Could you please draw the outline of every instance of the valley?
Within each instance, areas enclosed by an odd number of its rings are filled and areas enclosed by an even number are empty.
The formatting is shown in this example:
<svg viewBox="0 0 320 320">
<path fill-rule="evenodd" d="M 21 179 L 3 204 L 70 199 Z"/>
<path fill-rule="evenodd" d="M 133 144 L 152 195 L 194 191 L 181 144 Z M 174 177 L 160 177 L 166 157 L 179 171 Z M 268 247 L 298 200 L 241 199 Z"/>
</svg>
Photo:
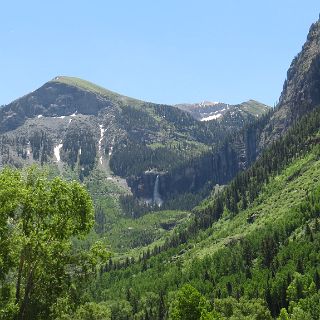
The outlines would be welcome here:
<svg viewBox="0 0 320 320">
<path fill-rule="evenodd" d="M 316 319 L 320 318 L 320 47 L 320 20 L 311 25 L 305 44 L 290 65 L 278 104 L 273 108 L 254 100 L 232 105 L 222 102 L 183 103 L 172 105 L 157 104 L 128 97 L 75 77 L 57 76 L 34 91 L 0 108 L 0 320 L 50 319 L 54 320 L 85 319 L 137 320 Z"/>
</svg>

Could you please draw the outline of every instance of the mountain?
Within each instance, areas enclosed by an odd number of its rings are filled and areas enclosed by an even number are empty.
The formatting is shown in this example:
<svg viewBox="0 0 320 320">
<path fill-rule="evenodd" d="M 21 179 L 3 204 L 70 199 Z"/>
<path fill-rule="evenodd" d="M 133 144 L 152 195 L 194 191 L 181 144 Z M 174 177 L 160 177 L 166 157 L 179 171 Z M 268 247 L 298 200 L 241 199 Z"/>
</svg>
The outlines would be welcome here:
<svg viewBox="0 0 320 320">
<path fill-rule="evenodd" d="M 238 172 L 247 168 L 258 158 L 262 151 L 280 136 L 304 114 L 312 110 L 319 101 L 319 22 L 312 25 L 305 45 L 290 67 L 278 105 L 275 109 L 268 109 L 263 105 L 253 101 L 227 108 L 224 104 L 208 103 L 175 107 L 150 103 L 120 95 L 83 80 L 69 77 L 57 77 L 33 92 L 7 105 L 0 108 L 0 165 L 11 164 L 20 167 L 33 162 L 47 163 L 58 169 L 60 173 L 72 175 L 81 179 L 88 178 L 95 169 L 103 170 L 109 180 L 133 193 L 135 199 L 155 204 L 164 202 L 164 209 L 190 209 L 199 201 L 209 194 L 213 186 L 226 184 L 232 180 Z M 190 112 L 201 114 L 220 112 L 225 109 L 224 114 L 215 121 L 197 121 Z M 138 208 L 138 202 L 128 198 L 126 208 L 133 207 Z M 155 190 L 158 197 L 155 201 Z"/>
<path fill-rule="evenodd" d="M 282 134 L 296 121 L 303 115 L 320 105 L 320 48 L 319 44 L 320 40 L 320 21 L 318 21 L 311 26 L 305 43 L 301 51 L 293 60 L 287 73 L 287 78 L 284 83 L 282 91 L 277 108 L 261 136 L 260 145 L 273 141 Z"/>
<path fill-rule="evenodd" d="M 232 105 L 224 103 L 218 102 L 212 102 L 204 101 L 200 103 L 190 104 L 178 104 L 174 106 L 189 113 L 196 119 L 200 121 L 207 121 L 216 120 L 223 121 L 225 117 L 230 119 L 229 120 L 240 118 L 240 121 L 251 120 L 257 117 L 261 116 L 269 110 L 269 107 L 265 105 L 254 100 L 250 100 L 237 105 Z"/>
<path fill-rule="evenodd" d="M 199 159 L 196 177 L 200 177 L 200 172 L 214 173 L 209 164 L 225 155 L 225 168 L 231 182 L 223 187 L 215 188 L 210 196 L 193 210 L 187 223 L 179 226 L 166 239 L 146 247 L 140 255 L 131 259 L 116 259 L 106 266 L 101 277 L 91 291 L 92 298 L 103 296 L 110 306 L 115 319 L 127 318 L 154 319 L 320 319 L 320 276 L 319 261 L 320 239 L 320 147 L 320 111 L 318 82 L 320 71 L 317 67 L 320 54 L 314 51 L 319 49 L 320 30 L 318 22 L 312 26 L 306 43 L 301 52 L 291 65 L 278 106 L 257 122 L 248 125 L 238 134 L 227 138 L 223 145 L 207 154 L 207 163 L 203 155 Z M 239 172 L 238 161 L 241 144 L 245 146 L 242 153 L 244 168 Z M 216 163 L 217 168 L 223 167 Z M 235 175 L 233 180 L 231 172 Z"/>
<path fill-rule="evenodd" d="M 35 219 L 44 212 L 36 212 L 43 202 L 39 197 L 32 201 L 33 184 L 27 180 L 21 195 L 27 199 L 18 205 L 9 201 L 11 190 L 17 191 L 20 185 L 19 177 L 12 182 L 10 174 L 1 179 L 5 188 L 2 195 L 5 206 L 1 206 L 2 228 L 5 235 L 3 254 L 11 261 L 1 261 L 0 319 L 12 319 L 17 312 L 17 297 L 25 291 L 23 304 L 27 306 L 28 313 L 21 312 L 17 318 L 50 319 L 86 319 L 99 318 L 120 320 L 131 319 L 141 320 L 268 319 L 320 319 L 320 80 L 320 20 L 312 25 L 305 46 L 291 64 L 278 105 L 260 117 L 227 123 L 228 112 L 213 121 L 198 121 L 190 113 L 194 106 L 175 107 L 150 103 L 125 97 L 76 78 L 58 77 L 31 93 L 0 109 L 0 159 L 2 165 L 9 164 L 20 167 L 34 162 L 45 164 L 51 176 L 62 175 L 68 179 L 80 179 L 90 192 L 95 206 L 95 226 L 87 237 L 60 244 L 58 239 L 65 239 L 59 228 L 45 214 L 45 230 Z M 37 257 L 44 253 L 59 278 L 46 277 L 44 266 L 37 270 Z M 45 280 L 46 299 L 32 289 L 39 278 Z M 62 205 L 50 194 L 45 207 L 52 202 L 71 216 L 68 204 Z M 47 194 L 40 178 L 35 189 L 40 194 Z M 58 250 L 66 246 L 76 254 L 68 257 Z M 249 102 L 238 110 L 254 108 L 255 102 Z M 113 255 L 106 260 L 105 247 L 111 248 Z M 81 261 L 82 265 L 73 267 L 73 259 Z M 208 103 L 209 112 L 220 112 Z M 188 207 L 192 210 L 164 210 Z M 45 241 L 55 250 L 48 252 Z M 23 248 L 20 258 L 15 248 Z M 51 238 L 50 228 L 58 237 Z M 19 220 L 19 215 L 25 215 L 25 220 Z M 33 234 L 30 239 L 24 233 Z M 47 285 L 55 280 L 53 287 Z"/>
<path fill-rule="evenodd" d="M 320 225 L 319 212 L 320 169 L 319 152 L 319 130 L 320 112 L 317 110 L 297 124 L 282 140 L 264 154 L 264 160 L 260 160 L 251 171 L 246 172 L 231 184 L 195 209 L 193 223 L 178 229 L 170 238 L 154 247 L 146 248 L 136 262 L 116 261 L 108 265 L 91 294 L 95 296 L 104 296 L 116 318 L 119 313 L 124 313 L 130 318 L 148 315 L 150 319 L 171 319 L 174 305 L 184 289 L 189 289 L 183 304 L 185 309 L 189 306 L 189 311 L 201 306 L 195 305 L 187 298 L 192 294 L 202 296 L 213 319 L 287 319 L 279 317 L 279 313 L 288 314 L 288 319 L 319 319 L 320 283 L 319 256 Z M 267 168 L 273 158 L 273 168 Z M 149 304 L 139 303 L 146 300 Z M 191 319 L 201 319 L 200 316 Z"/>
<path fill-rule="evenodd" d="M 50 164 L 55 167 L 63 174 L 72 172 L 82 180 L 87 177 L 97 168 L 105 172 L 108 179 L 127 188 L 128 183 L 135 197 L 154 202 L 154 187 L 158 175 L 164 176 L 194 158 L 211 149 L 232 132 L 239 130 L 252 119 L 244 117 L 235 121 L 236 118 L 217 122 L 199 122 L 190 115 L 173 106 L 155 104 L 123 96 L 78 78 L 59 76 L 48 82 L 38 89 L 0 108 L 0 165 L 11 164 L 19 167 L 35 162 Z M 168 179 L 161 178 L 159 182 L 159 194 L 166 198 L 165 185 Z M 242 105 L 241 110 L 253 109 L 252 104 Z M 204 186 L 198 185 L 195 191 L 199 191 Z M 224 118 L 228 118 L 227 112 Z"/>
<path fill-rule="evenodd" d="M 275 108 L 270 110 L 256 121 L 245 125 L 242 130 L 230 135 L 219 144 L 215 146 L 210 150 L 193 159 L 169 173 L 170 177 L 167 181 L 166 189 L 173 193 L 180 194 L 193 192 L 195 185 L 204 186 L 209 182 L 213 185 L 224 185 L 230 182 L 238 172 L 247 169 L 261 154 L 264 150 L 280 137 L 286 133 L 289 128 L 303 116 L 319 106 L 320 102 L 320 93 L 319 88 L 320 74 L 319 70 L 320 48 L 319 44 L 320 38 L 320 22 L 318 21 L 311 26 L 306 42 L 300 52 L 293 60 L 288 72 L 278 104 Z M 177 177 L 175 180 L 171 177 Z"/>
</svg>

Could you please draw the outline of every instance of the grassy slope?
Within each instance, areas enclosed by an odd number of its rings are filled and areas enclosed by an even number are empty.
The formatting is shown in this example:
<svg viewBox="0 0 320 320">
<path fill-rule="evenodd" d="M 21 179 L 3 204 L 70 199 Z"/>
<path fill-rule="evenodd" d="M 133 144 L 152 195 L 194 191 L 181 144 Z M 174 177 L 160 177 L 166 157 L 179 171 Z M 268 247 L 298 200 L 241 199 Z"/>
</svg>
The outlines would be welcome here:
<svg viewBox="0 0 320 320">
<path fill-rule="evenodd" d="M 320 162 L 315 154 L 312 153 L 296 161 L 279 175 L 273 178 L 268 185 L 265 186 L 263 191 L 253 205 L 232 218 L 225 212 L 224 217 L 214 224 L 212 228 L 202 234 L 203 240 L 195 244 L 195 246 L 186 256 L 185 261 L 190 261 L 196 257 L 202 258 L 209 254 L 212 254 L 222 248 L 233 239 L 239 239 L 256 232 L 260 229 L 275 223 L 279 223 L 288 217 L 293 211 L 304 199 L 307 193 L 313 189 L 317 184 L 320 184 Z M 253 224 L 247 223 L 247 218 L 254 214 L 258 216 Z M 297 173 L 296 179 L 291 180 L 290 177 L 294 177 Z"/>
<path fill-rule="evenodd" d="M 124 256 L 130 256 L 137 257 L 142 250 L 151 243 L 151 248 L 164 242 L 165 238 L 170 234 L 175 227 L 185 222 L 189 216 L 189 212 L 177 211 L 163 211 L 150 213 L 137 219 L 133 219 L 129 217 L 124 217 L 119 201 L 120 195 L 128 194 L 128 190 L 123 188 L 113 181 L 106 179 L 104 172 L 96 169 L 91 174 L 85 181 L 85 183 L 94 201 L 96 207 L 100 207 L 103 211 L 105 216 L 104 232 L 99 234 L 93 229 L 88 239 L 89 243 L 98 239 L 102 239 L 110 248 L 114 255 L 120 258 Z"/>
<path fill-rule="evenodd" d="M 126 105 L 140 105 L 144 103 L 143 101 L 125 96 L 119 94 L 104 88 L 88 81 L 79 78 L 73 77 L 62 76 L 58 76 L 51 81 L 53 82 L 57 82 L 81 88 L 81 89 L 95 93 L 112 101 L 120 103 Z"/>
<path fill-rule="evenodd" d="M 251 207 L 232 218 L 225 212 L 224 217 L 207 230 L 200 233 L 198 237 L 179 247 L 163 253 L 150 262 L 150 268 L 143 273 L 138 265 L 134 265 L 129 270 L 106 274 L 102 286 L 106 299 L 113 299 L 118 295 L 122 297 L 120 288 L 131 286 L 137 288 L 138 292 L 156 291 L 165 285 L 167 289 L 172 290 L 180 283 L 188 282 L 198 275 L 189 274 L 194 264 L 201 260 L 205 261 L 208 257 L 213 256 L 217 253 L 222 254 L 241 239 L 248 237 L 258 237 L 270 227 L 289 221 L 293 221 L 297 218 L 295 209 L 302 203 L 305 198 L 306 193 L 311 191 L 320 184 L 320 170 L 319 151 L 314 151 L 302 158 L 297 160 L 279 175 L 271 179 L 255 202 Z M 251 214 L 257 214 L 257 219 L 251 224 L 246 221 Z M 294 234 L 300 234 L 303 229 L 302 224 L 295 229 Z M 156 261 L 162 261 L 160 271 Z M 175 279 L 178 272 L 180 279 Z M 261 271 L 258 267 L 257 275 Z M 153 269 L 152 265 L 156 265 Z M 134 274 L 134 278 L 130 277 Z"/>
<path fill-rule="evenodd" d="M 130 106 L 148 113 L 159 125 L 159 131 L 157 134 L 162 143 L 156 143 L 149 145 L 153 148 L 156 148 L 171 145 L 173 146 L 177 143 L 181 143 L 185 146 L 183 151 L 191 155 L 198 154 L 209 149 L 206 145 L 197 141 L 193 141 L 194 138 L 184 133 L 177 131 L 173 123 L 167 121 L 155 112 L 156 104 L 151 103 L 128 97 L 106 89 L 88 81 L 76 77 L 58 76 L 51 81 L 61 83 L 80 88 L 84 90 L 92 92 L 112 101 L 121 107 Z M 173 133 L 172 137 L 169 133 Z"/>
<path fill-rule="evenodd" d="M 147 214 L 137 219 L 124 218 L 120 218 L 107 235 L 108 239 L 117 253 L 114 255 L 120 258 L 124 258 L 128 256 L 137 258 L 142 251 L 147 249 L 151 249 L 164 243 L 165 239 L 171 234 L 174 229 L 187 221 L 190 213 L 182 211 L 160 211 Z"/>
<path fill-rule="evenodd" d="M 254 100 L 250 100 L 240 104 L 239 106 L 241 110 L 254 116 L 261 116 L 267 112 L 270 108 L 266 105 Z"/>
</svg>

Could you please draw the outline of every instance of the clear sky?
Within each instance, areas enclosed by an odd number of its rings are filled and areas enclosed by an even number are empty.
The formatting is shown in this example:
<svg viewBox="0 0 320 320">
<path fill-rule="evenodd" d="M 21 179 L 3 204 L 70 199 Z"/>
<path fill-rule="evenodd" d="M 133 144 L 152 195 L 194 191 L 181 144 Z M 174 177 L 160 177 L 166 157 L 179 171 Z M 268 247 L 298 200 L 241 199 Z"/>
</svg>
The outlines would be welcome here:
<svg viewBox="0 0 320 320">
<path fill-rule="evenodd" d="M 51 1 L 39 0 L 1 1 L 0 14 L 0 104 L 5 104 L 33 90 L 58 75 L 76 76 L 93 82 L 114 91 L 140 99 L 161 103 L 197 102 L 204 100 L 238 103 L 251 98 L 273 105 L 279 97 L 287 71 L 292 59 L 300 50 L 305 40 L 311 23 L 318 19 L 320 10 L 320 0 L 131 0 L 100 1 L 96 0 L 57 0 Z"/>
</svg>

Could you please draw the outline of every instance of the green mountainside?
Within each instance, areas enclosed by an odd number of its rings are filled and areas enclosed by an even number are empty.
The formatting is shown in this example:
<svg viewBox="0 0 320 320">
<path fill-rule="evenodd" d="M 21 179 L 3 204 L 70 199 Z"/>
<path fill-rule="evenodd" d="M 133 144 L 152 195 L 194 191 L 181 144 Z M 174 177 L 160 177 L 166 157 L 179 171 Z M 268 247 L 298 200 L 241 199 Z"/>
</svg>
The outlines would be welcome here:
<svg viewBox="0 0 320 320">
<path fill-rule="evenodd" d="M 250 108 L 258 112 L 253 117 L 225 115 L 224 120 L 203 122 L 197 121 L 190 114 L 172 106 L 150 103 L 126 97 L 110 91 L 89 82 L 77 78 L 58 76 L 35 91 L 0 108 L 0 167 L 9 164 L 20 168 L 33 163 L 47 164 L 58 169 L 61 174 L 67 177 L 92 180 L 97 170 L 104 172 L 107 183 L 128 189 L 123 194 L 133 193 L 133 197 L 120 198 L 126 202 L 121 208 L 129 208 L 130 203 L 135 206 L 136 216 L 155 208 L 145 208 L 144 202 L 155 204 L 154 187 L 158 175 L 159 201 L 165 204 L 164 209 L 190 209 L 210 193 L 211 183 L 197 179 L 195 170 L 189 167 L 189 163 L 209 152 L 233 133 L 237 132 L 265 111 L 264 105 L 246 107 L 251 115 Z M 180 194 L 180 200 L 172 200 L 172 194 Z M 195 194 L 189 198 L 190 193 Z"/>
<path fill-rule="evenodd" d="M 291 65 L 277 106 L 273 110 L 253 100 L 234 106 L 217 103 L 171 106 L 150 103 L 123 96 L 77 78 L 58 76 L 33 92 L 0 109 L 0 320 L 54 319 L 171 320 L 256 319 L 320 319 L 320 25 L 319 21 L 312 25 L 305 44 Z M 46 173 L 35 167 L 24 169 L 33 164 L 44 166 Z"/>
<path fill-rule="evenodd" d="M 115 319 L 249 319 L 319 319 L 320 259 L 319 254 L 320 226 L 319 179 L 320 173 L 319 132 L 320 114 L 317 102 L 318 92 L 314 85 L 314 76 L 311 83 L 305 84 L 314 100 L 300 105 L 293 103 L 289 110 L 280 103 L 277 108 L 259 121 L 244 128 L 243 136 L 255 131 L 255 141 L 248 142 L 252 149 L 262 148 L 258 160 L 234 178 L 227 187 L 215 189 L 215 193 L 192 211 L 193 218 L 176 229 L 172 234 L 167 236 L 165 243 L 142 250 L 138 259 L 130 257 L 122 260 L 115 258 L 106 265 L 96 284 L 89 290 L 92 301 L 107 301 Z M 237 147 L 238 137 L 231 137 L 222 153 L 232 155 L 231 148 Z M 285 123 L 276 119 L 284 113 L 296 114 Z M 302 55 L 312 47 L 308 42 L 315 40 L 309 36 Z M 305 71 L 305 78 L 309 79 L 308 72 L 314 74 L 313 63 Z M 280 139 L 275 138 L 280 127 L 282 131 Z M 311 34 L 317 27 L 311 26 Z M 286 96 L 286 88 L 281 96 Z"/>
<path fill-rule="evenodd" d="M 263 154 L 262 158 L 248 171 L 239 176 L 227 187 L 195 209 L 193 222 L 189 223 L 187 229 L 179 229 L 160 247 L 143 253 L 140 257 L 139 262 L 108 265 L 91 292 L 93 299 L 108 301 L 116 314 L 123 312 L 130 318 L 140 317 L 142 319 L 148 315 L 152 320 L 168 316 L 172 318 L 172 308 L 179 293 L 178 289 L 187 284 L 192 285 L 191 290 L 199 291 L 208 304 L 207 309 L 214 319 L 265 319 L 275 317 L 286 308 L 293 319 L 318 319 L 320 315 L 319 302 L 320 276 L 320 258 L 319 254 L 320 238 L 320 165 L 319 132 L 320 111 L 316 110 L 289 131 L 287 135 Z M 272 164 L 267 160 L 271 155 L 274 160 Z M 250 185 L 256 192 L 251 194 Z M 246 181 L 240 185 L 239 180 Z"/>
<path fill-rule="evenodd" d="M 190 209 L 210 193 L 210 183 L 196 183 L 187 193 L 183 190 L 181 196 L 167 201 L 168 195 L 175 189 L 177 176 L 171 177 L 171 173 L 195 158 L 199 157 L 226 138 L 230 133 L 241 129 L 249 119 L 232 123 L 212 121 L 204 123 L 196 120 L 188 114 L 174 107 L 149 103 L 123 96 L 77 78 L 58 76 L 38 89 L 6 106 L 0 107 L 0 167 L 11 165 L 21 168 L 36 163 L 48 166 L 50 170 L 68 179 L 78 179 L 86 185 L 94 199 L 96 220 L 96 226 L 90 234 L 90 244 L 99 238 L 114 252 L 121 255 L 129 250 L 136 250 L 157 240 L 161 242 L 174 226 L 182 222 L 180 214 L 166 213 L 173 209 L 183 210 Z M 154 199 L 155 180 L 160 175 L 158 189 L 164 205 L 160 209 Z M 192 170 L 185 170 L 188 176 L 193 175 Z M 148 215 L 140 220 L 134 220 L 144 215 Z M 183 181 L 178 181 L 178 185 L 184 185 Z"/>
</svg>

